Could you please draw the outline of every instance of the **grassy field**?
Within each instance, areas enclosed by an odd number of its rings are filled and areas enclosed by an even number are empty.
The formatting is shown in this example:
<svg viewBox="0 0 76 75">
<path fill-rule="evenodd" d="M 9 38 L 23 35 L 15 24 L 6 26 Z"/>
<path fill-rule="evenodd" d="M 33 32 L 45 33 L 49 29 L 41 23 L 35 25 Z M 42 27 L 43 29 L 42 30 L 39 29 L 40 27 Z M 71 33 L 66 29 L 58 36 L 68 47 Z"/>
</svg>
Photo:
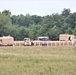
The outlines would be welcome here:
<svg viewBox="0 0 76 75">
<path fill-rule="evenodd" d="M 51 47 L 43 46 L 45 47 L 41 46 L 43 47 L 0 47 L 0 75 L 76 75 L 76 48 L 74 47 Z"/>
</svg>

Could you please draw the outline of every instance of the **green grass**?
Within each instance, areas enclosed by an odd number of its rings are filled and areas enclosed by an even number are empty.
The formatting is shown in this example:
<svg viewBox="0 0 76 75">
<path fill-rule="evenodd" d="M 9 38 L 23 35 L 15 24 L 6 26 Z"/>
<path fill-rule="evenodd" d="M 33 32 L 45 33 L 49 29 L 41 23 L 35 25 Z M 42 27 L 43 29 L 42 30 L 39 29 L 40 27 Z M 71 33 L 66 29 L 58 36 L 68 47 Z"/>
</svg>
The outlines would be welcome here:
<svg viewBox="0 0 76 75">
<path fill-rule="evenodd" d="M 42 47 L 44 46 L 40 47 L 28 47 L 24 46 L 26 47 L 0 47 L 0 75 L 76 75 L 76 48 L 74 47 L 68 47 L 70 46 L 66 47 L 67 46 L 63 47 L 50 47 L 52 46 L 48 47 L 46 46 Z"/>
</svg>

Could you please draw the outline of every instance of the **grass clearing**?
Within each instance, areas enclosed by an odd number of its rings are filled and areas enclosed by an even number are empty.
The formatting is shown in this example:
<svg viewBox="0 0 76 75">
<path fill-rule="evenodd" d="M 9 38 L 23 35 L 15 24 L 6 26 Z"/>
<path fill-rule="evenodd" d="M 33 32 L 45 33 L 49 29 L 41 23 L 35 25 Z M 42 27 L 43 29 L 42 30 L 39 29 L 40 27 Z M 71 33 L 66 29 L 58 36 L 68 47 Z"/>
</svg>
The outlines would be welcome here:
<svg viewBox="0 0 76 75">
<path fill-rule="evenodd" d="M 44 46 L 44 47 L 42 46 L 38 47 L 40 46 L 33 47 L 35 46 L 30 47 L 30 46 L 26 47 L 0 47 L 0 75 L 76 75 L 76 48 L 74 47 L 68 47 L 70 46 L 66 47 L 67 46 L 63 47 L 53 47 L 49 46 L 51 47 Z"/>
</svg>

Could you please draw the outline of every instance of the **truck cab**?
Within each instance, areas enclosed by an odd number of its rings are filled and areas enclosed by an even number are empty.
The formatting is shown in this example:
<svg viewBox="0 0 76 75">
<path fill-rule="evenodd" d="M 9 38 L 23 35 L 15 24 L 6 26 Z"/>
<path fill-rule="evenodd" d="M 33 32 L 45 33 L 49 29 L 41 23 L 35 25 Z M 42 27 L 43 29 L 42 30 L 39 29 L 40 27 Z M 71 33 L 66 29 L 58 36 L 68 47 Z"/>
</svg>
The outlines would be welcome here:
<svg viewBox="0 0 76 75">
<path fill-rule="evenodd" d="M 38 41 L 49 41 L 49 37 L 45 36 L 41 37 L 38 37 Z"/>
<path fill-rule="evenodd" d="M 31 46 L 32 44 L 30 38 L 24 38 L 24 45 L 27 46 Z"/>
</svg>

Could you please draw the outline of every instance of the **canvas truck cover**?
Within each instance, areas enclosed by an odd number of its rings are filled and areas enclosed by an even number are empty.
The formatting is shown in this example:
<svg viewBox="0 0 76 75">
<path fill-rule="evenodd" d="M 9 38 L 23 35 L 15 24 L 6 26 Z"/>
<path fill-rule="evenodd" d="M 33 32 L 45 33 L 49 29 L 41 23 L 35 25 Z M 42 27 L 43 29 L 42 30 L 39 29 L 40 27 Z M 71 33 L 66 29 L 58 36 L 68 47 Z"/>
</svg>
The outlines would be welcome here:
<svg viewBox="0 0 76 75">
<path fill-rule="evenodd" d="M 13 45 L 14 43 L 14 38 L 10 36 L 2 36 L 4 37 L 0 37 L 0 43 L 3 45 Z"/>
<path fill-rule="evenodd" d="M 72 41 L 74 36 L 75 35 L 65 34 L 60 34 L 59 36 L 59 40 L 62 41 Z"/>
</svg>

